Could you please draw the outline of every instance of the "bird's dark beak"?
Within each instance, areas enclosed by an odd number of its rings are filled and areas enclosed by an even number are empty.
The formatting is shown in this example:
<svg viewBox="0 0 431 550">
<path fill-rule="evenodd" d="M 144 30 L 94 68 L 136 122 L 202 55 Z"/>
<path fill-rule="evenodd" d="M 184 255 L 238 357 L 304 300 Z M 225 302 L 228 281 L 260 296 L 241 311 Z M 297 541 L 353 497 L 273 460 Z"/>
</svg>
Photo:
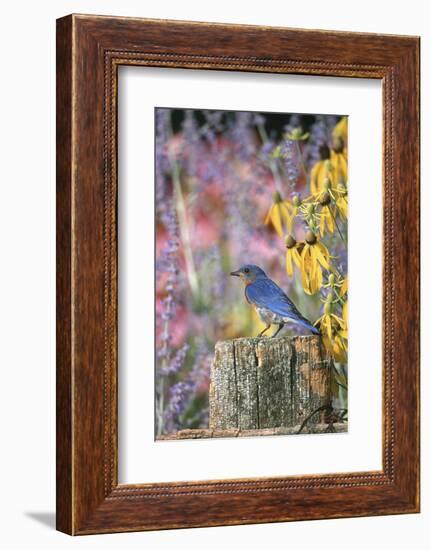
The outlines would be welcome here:
<svg viewBox="0 0 431 550">
<path fill-rule="evenodd" d="M 234 271 L 229 274 L 232 276 L 234 276 L 239 277 L 240 275 L 240 271 Z"/>
</svg>

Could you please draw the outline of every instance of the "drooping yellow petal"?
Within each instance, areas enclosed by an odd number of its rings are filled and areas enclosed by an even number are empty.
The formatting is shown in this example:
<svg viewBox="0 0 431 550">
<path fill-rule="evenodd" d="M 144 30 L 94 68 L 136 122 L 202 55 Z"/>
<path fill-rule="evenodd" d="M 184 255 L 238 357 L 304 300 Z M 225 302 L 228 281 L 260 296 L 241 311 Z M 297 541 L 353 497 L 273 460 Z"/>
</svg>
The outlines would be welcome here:
<svg viewBox="0 0 431 550">
<path fill-rule="evenodd" d="M 333 354 L 335 361 L 342 363 L 346 363 L 347 361 L 347 348 L 343 341 L 339 336 L 338 334 L 337 334 L 334 339 L 333 344 Z"/>
<path fill-rule="evenodd" d="M 331 313 L 332 318 L 336 320 L 340 327 L 344 328 L 345 327 L 345 323 L 343 319 L 342 319 L 336 315 L 332 313 L 332 315 Z"/>
<path fill-rule="evenodd" d="M 323 183 L 326 177 L 326 173 L 325 162 L 321 160 L 317 162 L 314 166 L 311 171 L 310 178 L 310 187 L 312 195 L 316 195 L 323 190 Z"/>
<path fill-rule="evenodd" d="M 340 121 L 336 124 L 332 132 L 333 139 L 341 138 L 342 139 L 345 146 L 346 148 L 348 144 L 348 118 L 346 117 L 342 117 Z"/>
<path fill-rule="evenodd" d="M 348 211 L 348 203 L 346 197 L 342 196 L 344 197 L 341 197 L 337 198 L 336 203 L 338 210 L 344 219 L 347 219 Z"/>
<path fill-rule="evenodd" d="M 323 333 L 322 338 L 324 346 L 329 352 L 332 356 L 333 351 L 333 347 L 332 342 L 327 336 L 328 335 L 324 334 Z"/>
<path fill-rule="evenodd" d="M 326 214 L 324 210 L 324 208 L 322 208 L 320 221 L 319 230 L 320 236 L 323 237 L 324 235 L 325 222 Z"/>
<path fill-rule="evenodd" d="M 313 280 L 316 276 L 317 264 L 316 252 L 315 245 L 310 245 L 309 250 L 309 268 L 310 276 Z"/>
<path fill-rule="evenodd" d="M 331 320 L 329 315 L 325 315 L 325 321 L 326 331 L 329 339 L 332 340 L 332 327 Z"/>
<path fill-rule="evenodd" d="M 314 284 L 313 290 L 314 290 L 313 294 L 319 291 L 322 286 L 323 280 L 322 270 L 316 261 L 315 271 Z"/>
<path fill-rule="evenodd" d="M 297 249 L 296 245 L 290 248 L 287 248 L 286 253 L 286 269 L 287 273 L 289 276 L 293 276 L 293 272 L 294 268 L 293 263 L 294 262 L 297 267 L 301 270 L 301 259 Z"/>
<path fill-rule="evenodd" d="M 321 323 L 324 317 L 324 315 L 321 316 L 321 317 L 316 320 L 313 324 L 315 326 L 316 326 L 320 323 Z"/>
<path fill-rule="evenodd" d="M 335 229 L 335 226 L 333 217 L 330 210 L 329 211 L 329 206 L 323 206 L 321 210 L 320 227 L 320 233 L 321 237 L 323 237 L 325 230 L 325 226 L 330 233 L 334 233 Z"/>
<path fill-rule="evenodd" d="M 289 202 L 285 201 L 281 203 L 279 203 L 280 213 L 283 217 L 285 220 L 290 232 L 292 229 L 292 217 L 290 212 L 289 211 L 289 206 L 290 208 Z"/>
<path fill-rule="evenodd" d="M 265 220 L 265 224 L 271 223 L 279 236 L 283 238 L 283 232 L 281 214 L 279 203 L 277 203 L 272 205 L 269 211 Z"/>
<path fill-rule="evenodd" d="M 296 247 L 292 249 L 292 256 L 293 260 L 298 268 L 300 268 L 300 257 L 297 249 Z"/>
<path fill-rule="evenodd" d="M 318 258 L 318 251 L 315 244 L 310 246 L 311 268 L 311 290 L 313 294 L 320 290 L 322 283 L 322 274 L 321 269 L 319 265 Z"/>
<path fill-rule="evenodd" d="M 346 328 L 348 325 L 348 302 L 346 301 L 343 306 L 342 314 L 344 323 L 345 323 Z"/>
<path fill-rule="evenodd" d="M 314 273 L 314 268 L 311 255 L 312 246 L 306 243 L 301 253 L 301 264 L 300 262 L 301 279 L 304 290 L 307 294 L 314 294 L 315 292 L 313 283 Z"/>
<path fill-rule="evenodd" d="M 338 153 L 334 151 L 331 151 L 330 156 L 331 163 L 333 167 L 333 181 L 336 187 L 340 183 L 345 185 L 348 180 L 348 174 L 347 161 L 342 153 Z"/>
<path fill-rule="evenodd" d="M 269 225 L 267 224 L 271 223 L 271 214 L 273 206 L 271 206 L 266 215 L 264 222 L 265 225 Z"/>
<path fill-rule="evenodd" d="M 306 243 L 301 253 L 301 265 L 300 263 L 301 278 L 304 290 L 308 294 L 314 294 L 321 289 L 323 278 L 321 268 L 317 258 L 317 253 L 315 244 L 311 245 Z"/>
<path fill-rule="evenodd" d="M 326 208 L 326 221 L 328 229 L 328 230 L 330 233 L 334 233 L 335 229 L 334 217 L 333 216 L 331 213 L 330 208 L 328 205 Z"/>
<path fill-rule="evenodd" d="M 304 291 L 308 294 L 311 294 L 309 278 L 309 269 L 308 250 L 310 245 L 306 244 L 305 245 L 301 253 L 301 260 L 300 264 L 301 280 Z"/>
<path fill-rule="evenodd" d="M 319 262 L 325 269 L 330 270 L 329 261 L 329 253 L 325 246 L 320 242 L 316 242 L 313 246 L 315 253 L 316 260 L 320 261 Z"/>
</svg>

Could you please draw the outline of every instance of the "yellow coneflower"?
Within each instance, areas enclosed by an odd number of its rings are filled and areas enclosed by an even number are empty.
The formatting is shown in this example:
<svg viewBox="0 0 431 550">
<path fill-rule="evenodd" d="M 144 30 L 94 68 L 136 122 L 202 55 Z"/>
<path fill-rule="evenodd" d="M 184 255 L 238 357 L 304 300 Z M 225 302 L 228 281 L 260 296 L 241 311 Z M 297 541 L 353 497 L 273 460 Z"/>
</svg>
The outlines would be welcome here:
<svg viewBox="0 0 431 550">
<path fill-rule="evenodd" d="M 348 173 L 347 162 L 343 154 L 338 152 L 335 150 L 330 150 L 326 147 L 322 147 L 321 156 L 321 160 L 317 162 L 311 170 L 310 179 L 310 187 L 312 195 L 316 195 L 330 185 L 335 190 L 339 185 L 343 185 L 345 190 L 348 179 Z"/>
<path fill-rule="evenodd" d="M 348 136 L 348 121 L 347 117 L 343 117 L 336 125 L 333 130 L 332 134 L 334 145 L 334 149 L 341 148 L 344 156 L 347 158 Z"/>
<path fill-rule="evenodd" d="M 312 196 L 304 201 L 313 200 L 320 204 L 321 208 L 320 231 L 322 237 L 324 233 L 325 227 L 332 233 L 335 231 L 336 225 L 336 219 L 337 213 L 346 220 L 348 207 L 347 198 L 347 190 L 344 184 L 341 183 L 336 186 L 332 184 L 331 179 L 328 177 L 322 180 L 318 179 L 312 190 Z M 334 209 L 330 208 L 333 203 Z"/>
<path fill-rule="evenodd" d="M 325 269 L 330 270 L 330 255 L 325 245 L 317 239 L 317 236 L 310 230 L 308 230 L 305 239 L 305 243 L 300 255 L 301 260 L 300 265 L 301 277 L 303 288 L 306 293 L 311 295 L 316 293 L 322 286 L 322 267 Z"/>
<path fill-rule="evenodd" d="M 332 341 L 334 334 L 340 329 L 345 329 L 345 324 L 343 319 L 333 313 L 334 295 L 330 291 L 324 303 L 324 313 L 314 324 L 320 324 L 320 329 L 322 335 L 326 333 L 326 336 Z"/>
<path fill-rule="evenodd" d="M 343 184 L 345 185 L 348 180 L 348 174 L 347 161 L 342 152 L 338 152 L 332 149 L 330 155 L 330 159 L 329 172 L 331 177 L 331 181 L 335 187 L 339 184 Z"/>
<path fill-rule="evenodd" d="M 335 361 L 342 363 L 347 362 L 347 325 L 345 320 L 336 315 L 333 311 L 334 303 L 334 295 L 330 291 L 324 303 L 324 313 L 315 323 L 315 325 L 320 324 L 320 329 L 325 347 L 332 355 Z"/>
<path fill-rule="evenodd" d="M 286 251 L 286 269 L 288 276 L 293 277 L 293 265 L 294 263 L 300 270 L 301 266 L 301 262 L 300 255 L 298 250 L 301 245 L 297 243 L 294 237 L 290 234 L 285 237 Z"/>
<path fill-rule="evenodd" d="M 283 226 L 283 220 L 285 221 L 290 232 L 292 224 L 292 205 L 287 201 L 283 200 L 280 193 L 276 192 L 273 197 L 274 201 L 267 214 L 264 223 L 267 224 L 271 223 L 279 236 L 283 237 L 284 233 Z"/>
<path fill-rule="evenodd" d="M 334 215 L 330 207 L 331 201 L 331 197 L 328 191 L 324 191 L 324 192 L 320 194 L 319 201 L 320 206 L 321 204 L 320 219 L 320 227 L 319 229 L 321 238 L 324 234 L 326 228 L 332 234 L 335 230 L 335 222 Z"/>
<path fill-rule="evenodd" d="M 324 185 L 326 181 L 330 181 L 330 177 L 331 165 L 329 159 L 325 159 L 317 162 L 314 166 L 311 171 L 310 178 L 310 187 L 312 195 L 316 196 L 317 195 L 324 190 Z"/>
</svg>

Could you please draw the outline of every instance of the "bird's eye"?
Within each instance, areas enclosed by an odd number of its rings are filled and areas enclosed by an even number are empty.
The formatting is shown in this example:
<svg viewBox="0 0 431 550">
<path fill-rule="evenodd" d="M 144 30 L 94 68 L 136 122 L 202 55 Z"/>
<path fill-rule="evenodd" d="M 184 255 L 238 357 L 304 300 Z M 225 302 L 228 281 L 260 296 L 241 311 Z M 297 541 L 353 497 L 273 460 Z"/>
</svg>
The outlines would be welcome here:
<svg viewBox="0 0 431 550">
<path fill-rule="evenodd" d="M 249 271 L 249 268 L 245 268 L 244 271 L 244 273 L 249 273 L 250 269 Z"/>
</svg>

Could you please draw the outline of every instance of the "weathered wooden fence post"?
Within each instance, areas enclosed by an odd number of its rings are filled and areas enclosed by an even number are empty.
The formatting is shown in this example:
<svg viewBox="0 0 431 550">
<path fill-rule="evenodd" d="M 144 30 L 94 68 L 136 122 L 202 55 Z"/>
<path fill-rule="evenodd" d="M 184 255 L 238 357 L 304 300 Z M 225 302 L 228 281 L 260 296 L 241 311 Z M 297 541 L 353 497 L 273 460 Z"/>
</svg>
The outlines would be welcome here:
<svg viewBox="0 0 431 550">
<path fill-rule="evenodd" d="M 294 426 L 300 424 L 314 411 L 319 407 L 330 403 L 331 361 L 327 355 L 318 336 L 300 336 L 277 338 L 244 338 L 218 342 L 215 349 L 215 356 L 211 371 L 211 378 L 209 398 L 209 428 L 213 430 L 239 429 L 244 430 Z M 323 422 L 324 411 L 311 417 L 308 424 L 315 424 Z"/>
</svg>

